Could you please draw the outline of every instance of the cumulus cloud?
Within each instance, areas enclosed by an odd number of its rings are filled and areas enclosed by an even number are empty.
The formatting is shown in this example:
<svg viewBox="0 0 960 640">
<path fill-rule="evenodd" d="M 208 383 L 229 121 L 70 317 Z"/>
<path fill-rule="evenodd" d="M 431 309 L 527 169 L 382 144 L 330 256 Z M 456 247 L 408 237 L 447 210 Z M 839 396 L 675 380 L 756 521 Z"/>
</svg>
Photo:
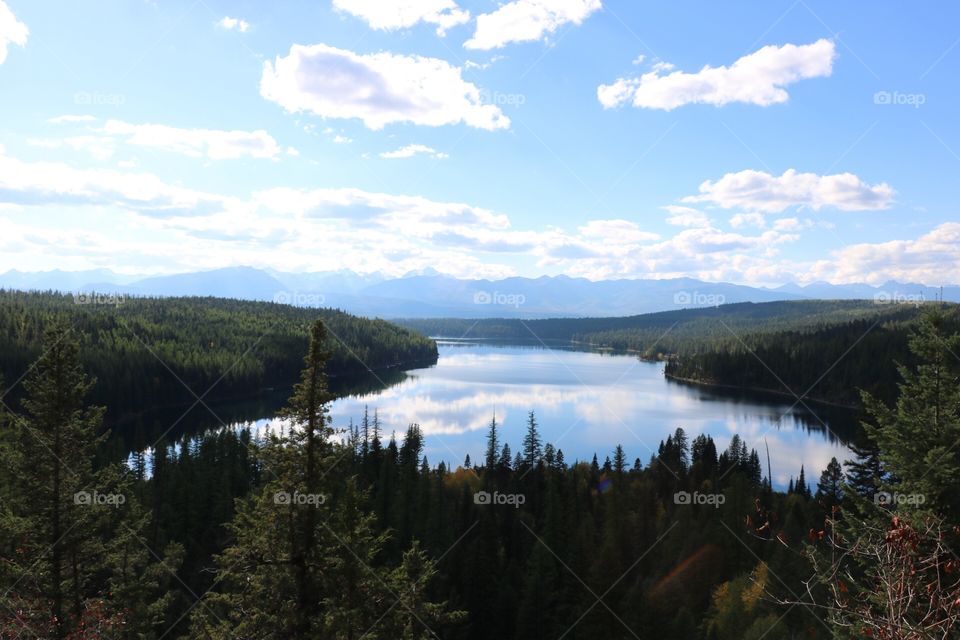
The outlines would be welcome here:
<svg viewBox="0 0 960 640">
<path fill-rule="evenodd" d="M 8 54 L 8 48 L 11 43 L 22 47 L 26 45 L 29 33 L 28 27 L 17 19 L 4 0 L 0 0 L 0 65 L 4 62 Z"/>
<path fill-rule="evenodd" d="M 611 220 L 592 220 L 578 229 L 581 235 L 591 240 L 598 240 L 606 243 L 617 244 L 635 244 L 660 239 L 658 234 L 643 230 L 640 226 L 633 222 L 621 219 L 613 219 Z"/>
<path fill-rule="evenodd" d="M 809 219 L 801 219 L 794 217 L 789 218 L 784 218 L 773 221 L 773 229 L 777 231 L 800 231 L 812 227 L 814 223 Z"/>
<path fill-rule="evenodd" d="M 359 119 L 370 129 L 378 130 L 391 123 L 407 122 L 427 126 L 439 126 L 463 123 L 472 127 L 489 130 L 509 128 L 510 121 L 495 104 L 484 104 L 480 88 L 462 79 L 462 70 L 440 59 L 418 56 L 406 56 L 386 52 L 363 55 L 321 44 L 306 46 L 293 44 L 288 55 L 265 63 L 259 90 L 263 97 L 277 103 L 290 112 L 309 112 L 326 118 Z"/>
<path fill-rule="evenodd" d="M 82 206 L 87 205 L 114 206 L 149 215 L 202 215 L 224 210 L 233 199 L 172 185 L 149 173 L 132 173 L 101 169 L 78 169 L 59 162 L 27 162 L 5 155 L 0 155 L 0 202 L 24 205 L 43 205 Z"/>
<path fill-rule="evenodd" d="M 36 147 L 49 149 L 70 148 L 76 151 L 86 152 L 96 159 L 103 161 L 112 157 L 116 150 L 114 140 L 108 137 L 89 135 L 80 135 L 61 138 L 27 138 L 27 144 Z"/>
<path fill-rule="evenodd" d="M 246 20 L 226 16 L 217 22 L 216 25 L 227 30 L 235 30 L 245 34 L 249 30 L 250 25 Z"/>
<path fill-rule="evenodd" d="M 108 120 L 98 131 L 117 138 L 131 145 L 160 149 L 194 157 L 205 157 L 216 160 L 246 158 L 275 158 L 282 153 L 282 149 L 274 138 L 265 131 L 219 130 L 196 128 L 180 128 L 156 124 L 134 124 L 117 120 Z"/>
<path fill-rule="evenodd" d="M 766 226 L 766 220 L 763 214 L 753 212 L 749 213 L 738 213 L 731 217 L 729 221 L 730 226 L 734 228 L 747 227 L 753 227 L 762 228 Z"/>
<path fill-rule="evenodd" d="M 409 158 L 419 154 L 429 156 L 438 159 L 445 159 L 449 157 L 446 153 L 440 152 L 428 146 L 420 144 L 410 144 L 394 151 L 380 153 L 380 158 L 393 159 Z"/>
<path fill-rule="evenodd" d="M 601 85 L 597 91 L 598 100 L 606 108 L 613 108 L 628 104 L 641 108 L 669 110 L 689 104 L 706 104 L 721 106 L 736 102 L 765 106 L 787 102 L 790 97 L 785 87 L 804 79 L 831 76 L 836 44 L 825 38 L 810 44 L 804 45 L 787 44 L 782 46 L 769 45 L 739 59 L 730 66 L 713 67 L 707 66 L 695 73 L 673 71 L 672 65 L 661 63 L 638 77 L 621 78 L 609 85 Z"/>
<path fill-rule="evenodd" d="M 503 5 L 493 12 L 477 16 L 475 33 L 471 39 L 464 43 L 464 48 L 486 50 L 501 48 L 511 43 L 538 41 L 553 33 L 568 23 L 579 25 L 589 16 L 602 8 L 601 0 L 514 0 Z"/>
<path fill-rule="evenodd" d="M 477 225 L 494 229 L 505 229 L 509 227 L 508 217 L 479 207 L 474 207 L 461 203 L 438 202 L 422 197 L 369 192 L 350 188 L 305 190 L 286 188 L 275 188 L 258 192 L 252 197 L 255 203 L 270 210 L 306 218 L 343 220 L 359 226 L 369 226 L 374 225 L 412 233 L 431 230 L 431 225 Z"/>
<path fill-rule="evenodd" d="M 446 30 L 469 21 L 470 17 L 469 12 L 461 9 L 454 0 L 333 0 L 333 6 L 337 9 L 351 14 L 363 20 L 373 29 L 389 31 L 408 28 L 422 22 L 436 25 L 438 35 L 445 35 Z"/>
<path fill-rule="evenodd" d="M 870 185 L 851 173 L 827 175 L 803 173 L 790 169 L 780 176 L 753 170 L 746 170 L 725 175 L 717 181 L 704 181 L 699 188 L 699 195 L 685 197 L 683 201 L 690 203 L 706 202 L 726 209 L 740 208 L 755 212 L 778 213 L 792 207 L 807 207 L 814 210 L 830 207 L 845 211 L 883 210 L 891 206 L 895 192 L 887 183 Z"/>
<path fill-rule="evenodd" d="M 705 227 L 710 226 L 710 219 L 702 212 L 692 208 L 674 205 L 669 205 L 662 208 L 672 214 L 666 221 L 671 225 L 689 227 Z"/>
<path fill-rule="evenodd" d="M 811 269 L 810 280 L 825 279 L 835 282 L 865 282 L 876 285 L 892 280 L 930 284 L 950 284 L 960 282 L 960 223 L 948 222 L 939 225 L 929 232 L 915 239 L 849 245 L 833 253 L 832 259 L 819 261 Z"/>
</svg>

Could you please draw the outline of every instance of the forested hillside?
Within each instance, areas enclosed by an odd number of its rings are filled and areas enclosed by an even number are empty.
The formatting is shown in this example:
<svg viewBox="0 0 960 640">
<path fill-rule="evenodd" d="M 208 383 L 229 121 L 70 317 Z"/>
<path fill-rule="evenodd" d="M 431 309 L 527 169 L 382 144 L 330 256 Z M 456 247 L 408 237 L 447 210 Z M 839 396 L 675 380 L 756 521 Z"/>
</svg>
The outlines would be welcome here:
<svg viewBox="0 0 960 640">
<path fill-rule="evenodd" d="M 53 293 L 29 293 L 0 290 L 0 373 L 11 385 L 42 352 L 43 331 L 55 321 L 62 322 L 79 341 L 82 366 L 97 379 L 90 396 L 92 401 L 107 406 L 114 415 L 145 410 L 154 407 L 194 403 L 198 396 L 205 399 L 249 397 L 267 388 L 288 386 L 296 380 L 308 342 L 309 326 L 320 317 L 329 328 L 331 356 L 329 364 L 330 376 L 341 376 L 362 373 L 371 368 L 403 367 L 437 361 L 436 344 L 413 332 L 381 320 L 367 320 L 329 309 L 308 309 L 277 304 L 213 298 L 130 298 L 88 295 L 83 297 Z M 14 401 L 21 388 L 16 386 L 5 402 Z"/>
<path fill-rule="evenodd" d="M 876 364 L 909 361 L 908 332 L 922 314 L 922 305 L 883 305 L 853 301 L 806 301 L 756 304 L 748 303 L 645 315 L 628 318 L 532 320 L 484 320 L 476 322 L 448 319 L 403 321 L 404 325 L 433 336 L 581 343 L 594 347 L 638 352 L 644 358 L 668 359 L 666 374 L 675 379 L 743 389 L 764 390 L 851 406 L 859 405 L 859 389 L 867 390 L 889 401 L 894 395 L 897 373 L 895 367 Z M 948 305 L 948 317 L 957 317 L 957 305 Z"/>
<path fill-rule="evenodd" d="M 668 377 L 700 383 L 751 389 L 760 389 L 853 406 L 859 405 L 861 389 L 889 401 L 896 396 L 898 377 L 896 364 L 913 364 L 915 359 L 909 349 L 909 334 L 918 322 L 912 313 L 898 318 L 882 316 L 799 330 L 757 332 L 710 341 L 704 348 L 681 353 L 668 361 L 665 372 Z M 950 332 L 960 330 L 960 308 L 952 304 L 944 309 L 944 330 Z"/>
<path fill-rule="evenodd" d="M 919 309 L 913 305 L 881 305 L 864 301 L 791 301 L 793 302 L 743 303 L 696 309 L 686 309 L 628 317 L 530 320 L 500 319 L 467 320 L 459 319 L 405 319 L 396 323 L 430 336 L 451 338 L 562 341 L 577 341 L 597 347 L 636 351 L 647 357 L 655 357 L 660 354 L 685 353 L 707 349 L 716 341 L 724 342 L 744 333 L 771 332 L 790 330 L 809 330 L 863 318 L 904 319 L 916 317 Z"/>
<path fill-rule="evenodd" d="M 930 316 L 913 332 L 909 345 L 919 364 L 902 370 L 901 395 L 892 407 L 869 398 L 866 437 L 845 469 L 834 459 L 824 471 L 800 468 L 787 493 L 772 491 L 761 456 L 735 434 L 723 449 L 706 433 L 691 439 L 681 428 L 667 435 L 652 455 L 632 456 L 621 447 L 590 462 L 565 460 L 562 450 L 542 440 L 533 412 L 515 452 L 491 420 L 484 460 L 466 461 L 456 469 L 431 465 L 422 453 L 426 436 L 412 424 L 401 441 L 382 435 L 392 428 L 367 414 L 343 431 L 326 418 L 328 338 L 322 324 L 316 324 L 306 365 L 284 413 L 298 428 L 255 441 L 248 432 L 226 431 L 159 445 L 152 464 L 138 456 L 130 467 L 92 463 L 100 411 L 84 404 L 88 385 L 74 337 L 49 331 L 43 351 L 25 380 L 24 414 L 0 416 L 0 499 L 0 636 L 27 638 L 142 638 L 271 638 L 511 640 L 614 637 L 702 640 L 955 637 L 960 593 L 955 549 L 960 516 L 954 478 L 960 469 L 955 443 L 960 436 L 959 336 L 947 334 L 942 316 Z"/>
</svg>

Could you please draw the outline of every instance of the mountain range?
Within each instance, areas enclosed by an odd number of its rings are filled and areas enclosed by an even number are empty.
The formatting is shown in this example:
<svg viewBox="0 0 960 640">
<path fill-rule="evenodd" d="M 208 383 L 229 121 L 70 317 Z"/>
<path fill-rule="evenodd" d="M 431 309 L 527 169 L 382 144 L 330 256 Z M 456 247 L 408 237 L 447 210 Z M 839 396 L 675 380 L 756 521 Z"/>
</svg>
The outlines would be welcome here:
<svg viewBox="0 0 960 640">
<path fill-rule="evenodd" d="M 960 286 L 935 287 L 913 283 L 888 282 L 882 285 L 814 283 L 801 286 L 792 283 L 773 288 L 707 282 L 690 278 L 660 279 L 625 279 L 596 281 L 559 275 L 534 278 L 513 277 L 500 280 L 460 279 L 427 270 L 395 278 L 377 274 L 360 274 L 346 270 L 331 272 L 291 273 L 248 267 L 232 267 L 213 270 L 157 276 L 120 275 L 109 270 L 25 272 L 12 270 L 0 275 L 0 288 L 112 294 L 120 296 L 208 296 L 271 301 L 299 306 L 336 307 L 355 314 L 388 318 L 417 318 L 440 317 L 477 318 L 498 317 L 519 318 L 624 316 L 683 308 L 714 306 L 727 303 L 814 299 L 866 299 L 884 303 L 910 303 L 941 298 L 960 303 Z"/>
</svg>

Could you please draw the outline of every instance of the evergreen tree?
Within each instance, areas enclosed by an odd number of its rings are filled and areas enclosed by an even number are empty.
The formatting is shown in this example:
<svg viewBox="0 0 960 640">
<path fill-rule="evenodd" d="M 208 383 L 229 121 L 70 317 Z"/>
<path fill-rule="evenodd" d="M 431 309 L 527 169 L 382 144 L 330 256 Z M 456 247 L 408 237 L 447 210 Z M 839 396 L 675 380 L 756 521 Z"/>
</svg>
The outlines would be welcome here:
<svg viewBox="0 0 960 640">
<path fill-rule="evenodd" d="M 512 465 L 511 450 L 508 443 L 504 443 L 499 459 L 497 463 L 497 468 L 504 471 L 508 471 L 512 470 Z"/>
<path fill-rule="evenodd" d="M 883 474 L 881 467 L 879 449 L 868 437 L 865 441 L 851 443 L 849 447 L 854 457 L 844 462 L 846 469 L 846 482 L 852 491 L 859 495 L 871 498 L 877 492 L 881 482 Z"/>
<path fill-rule="evenodd" d="M 489 471 L 495 468 L 500 450 L 500 443 L 497 428 L 496 415 L 494 414 L 491 420 L 487 436 L 487 444 L 485 460 L 486 469 Z"/>
<path fill-rule="evenodd" d="M 240 506 L 230 529 L 235 541 L 217 559 L 216 589 L 205 597 L 204 606 L 194 609 L 192 636 L 214 638 L 261 637 L 266 629 L 272 637 L 357 639 L 376 628 L 397 628 L 397 617 L 419 610 L 439 612 L 444 606 L 430 604 L 421 588 L 431 569 L 417 553 L 397 574 L 374 568 L 388 536 L 377 532 L 375 517 L 364 508 L 365 497 L 353 478 L 333 480 L 331 473 L 342 458 L 342 446 L 332 442 L 327 407 L 331 399 L 324 367 L 329 357 L 324 324 L 318 320 L 311 331 L 311 341 L 302 376 L 284 413 L 295 425 L 287 434 L 270 438 L 262 453 L 268 481 Z M 393 437 L 386 451 L 384 466 L 407 462 L 416 474 L 419 455 L 418 430 L 412 426 L 400 457 Z M 402 576 L 408 576 L 416 588 L 400 597 L 402 605 L 389 610 L 384 604 L 393 594 L 388 585 Z M 402 638 L 421 638 L 404 622 Z M 376 443 L 379 429 L 376 413 L 374 419 Z"/>
<path fill-rule="evenodd" d="M 538 465 L 543 455 L 542 444 L 534 412 L 530 411 L 528 415 L 527 430 L 522 443 L 522 451 L 523 463 L 528 468 L 532 468 Z"/>
<path fill-rule="evenodd" d="M 132 472 L 117 465 L 94 468 L 96 448 L 105 441 L 106 434 L 98 436 L 104 409 L 85 405 L 85 398 L 95 382 L 82 369 L 79 343 L 69 330 L 56 323 L 45 332 L 43 352 L 24 379 L 23 417 L 7 417 L 13 429 L 5 432 L 0 447 L 5 508 L 0 513 L 0 558 L 0 602 L 5 612 L 16 612 L 20 626 L 13 635 L 64 638 L 94 626 L 112 635 L 122 628 L 149 638 L 156 615 L 162 615 L 169 601 L 149 584 L 157 575 L 143 572 L 150 559 L 141 534 L 148 524 L 135 499 Z M 10 630 L 0 627 L 0 637 Z"/>
<path fill-rule="evenodd" d="M 828 508 L 838 505 L 842 501 L 843 495 L 842 487 L 844 479 L 842 468 L 836 458 L 834 457 L 822 473 L 819 480 L 816 495 L 818 499 L 823 500 Z"/>
</svg>

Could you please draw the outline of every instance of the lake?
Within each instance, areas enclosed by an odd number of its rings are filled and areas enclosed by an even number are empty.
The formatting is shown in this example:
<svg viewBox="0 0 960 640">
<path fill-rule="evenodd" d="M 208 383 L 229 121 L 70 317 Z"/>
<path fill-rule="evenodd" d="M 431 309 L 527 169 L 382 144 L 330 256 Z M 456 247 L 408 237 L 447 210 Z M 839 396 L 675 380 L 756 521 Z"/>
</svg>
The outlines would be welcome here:
<svg viewBox="0 0 960 640">
<path fill-rule="evenodd" d="M 699 433 L 709 433 L 722 450 L 736 433 L 759 452 L 766 474 L 766 445 L 769 449 L 775 486 L 784 487 L 804 464 L 807 478 L 814 487 L 820 472 L 834 455 L 841 461 L 848 455 L 844 444 L 854 431 L 856 422 L 853 412 L 811 404 L 794 406 L 793 397 L 767 397 L 691 386 L 665 379 L 662 363 L 641 361 L 637 356 L 538 344 L 505 344 L 488 341 L 440 339 L 438 364 L 427 368 L 372 377 L 361 384 L 338 381 L 344 396 L 334 402 L 330 410 L 335 426 L 343 427 L 362 418 L 365 406 L 377 411 L 386 436 L 395 431 L 399 439 L 410 423 L 418 423 L 426 436 L 425 454 L 433 466 L 442 461 L 455 468 L 469 455 L 475 462 L 483 459 L 487 428 L 495 411 L 501 431 L 501 440 L 509 443 L 514 454 L 520 449 L 529 410 L 534 410 L 544 440 L 563 450 L 566 461 L 590 460 L 595 452 L 601 462 L 621 443 L 630 462 L 639 457 L 645 467 L 661 441 L 681 426 L 691 439 Z M 251 426 L 256 432 L 277 428 L 280 422 L 270 417 L 289 392 L 243 406 L 213 407 L 221 422 L 235 426 Z M 197 407 L 177 426 L 190 433 L 217 426 L 217 421 L 202 407 Z"/>
</svg>

